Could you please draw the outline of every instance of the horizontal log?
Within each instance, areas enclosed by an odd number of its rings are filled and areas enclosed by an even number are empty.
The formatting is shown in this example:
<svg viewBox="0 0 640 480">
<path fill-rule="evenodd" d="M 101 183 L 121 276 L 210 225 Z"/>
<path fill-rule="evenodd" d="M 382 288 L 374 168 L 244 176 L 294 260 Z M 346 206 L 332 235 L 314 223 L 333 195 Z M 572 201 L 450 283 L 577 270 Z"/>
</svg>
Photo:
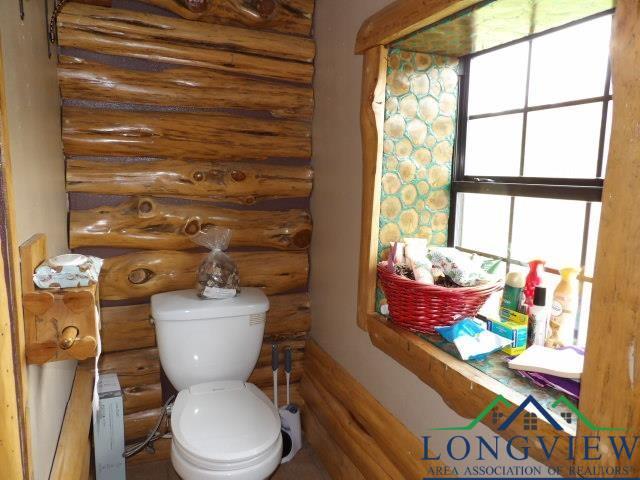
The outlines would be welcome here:
<svg viewBox="0 0 640 480">
<path fill-rule="evenodd" d="M 78 160 L 68 159 L 67 164 L 67 191 L 72 192 L 125 195 L 155 195 L 169 197 L 193 199 L 203 199 L 249 205 L 267 199 L 308 197 L 311 191 L 313 173 L 310 167 L 255 164 L 235 162 L 222 162 L 167 160 L 128 163 L 122 162 Z"/>
<path fill-rule="evenodd" d="M 62 135 L 65 153 L 69 156 L 111 156 L 169 158 L 212 160 L 237 160 L 264 159 L 272 157 L 286 157 L 309 158 L 311 154 L 311 132 L 309 124 L 291 120 L 251 118 L 223 113 L 148 112 L 124 110 L 100 110 L 66 106 L 63 110 L 63 126 Z"/>
<path fill-rule="evenodd" d="M 125 443 L 129 444 L 135 440 L 139 440 L 145 438 L 154 427 L 161 416 L 162 408 L 156 408 L 154 409 L 146 410 L 125 415 L 124 418 L 124 431 Z M 159 431 L 162 435 L 167 432 L 169 423 L 168 418 L 166 414 L 160 426 Z"/>
<path fill-rule="evenodd" d="M 305 336 L 310 330 L 311 324 L 310 301 L 308 293 L 296 293 L 296 294 L 269 296 L 270 309 L 267 314 L 267 318 L 264 335 L 266 340 L 272 340 L 276 341 L 282 339 Z"/>
<path fill-rule="evenodd" d="M 271 365 L 256 367 L 248 379 L 248 383 L 252 383 L 260 388 L 272 386 L 273 384 L 273 371 Z M 302 377 L 304 367 L 303 362 L 294 360 L 292 363 L 292 370 L 290 379 L 291 383 L 296 383 L 300 381 Z M 286 384 L 286 379 L 284 369 L 280 367 L 278 377 L 278 384 L 281 385 Z"/>
<path fill-rule="evenodd" d="M 100 297 L 105 300 L 120 300 L 145 297 L 161 292 L 191 288 L 195 287 L 197 267 L 208 254 L 171 251 L 146 251 L 108 258 L 104 262 L 100 277 Z M 262 287 L 267 295 L 283 293 L 306 286 L 309 266 L 307 252 L 235 252 L 231 255 L 238 267 L 240 274 L 240 282 L 242 286 Z"/>
<path fill-rule="evenodd" d="M 312 380 L 316 389 L 324 389 L 340 404 L 346 409 L 353 418 L 353 422 L 359 425 L 380 447 L 401 473 L 398 478 L 423 478 L 426 467 L 437 468 L 445 465 L 436 459 L 426 462 L 421 459 L 424 453 L 422 442 L 382 405 L 339 364 L 312 340 L 307 343 L 305 351 L 305 373 L 307 378 Z M 310 409 L 317 413 L 305 389 L 305 385 L 302 385 L 303 395 Z"/>
<path fill-rule="evenodd" d="M 199 67 L 303 83 L 311 83 L 315 48 L 314 40 L 275 33 L 221 25 L 215 25 L 138 12 L 68 3 L 58 17 L 58 34 L 59 44 L 64 47 L 79 48 L 104 54 L 140 58 L 148 60 Z"/>
<path fill-rule="evenodd" d="M 276 117 L 311 121 L 314 101 L 312 86 L 297 86 L 203 69 L 186 67 L 172 68 L 159 71 L 141 71 L 116 67 L 75 57 L 61 56 L 59 60 L 58 77 L 62 98 L 70 99 L 150 105 L 168 107 L 226 108 L 269 112 Z"/>
<path fill-rule="evenodd" d="M 175 13 L 186 19 L 212 23 L 218 23 L 244 26 L 293 34 L 310 35 L 314 8 L 314 0 L 258 0 L 250 3 L 239 0 L 226 0 L 203 2 L 195 0 L 139 0 L 143 3 L 159 6 Z"/>
<path fill-rule="evenodd" d="M 145 249 L 187 249 L 195 247 L 190 236 L 210 226 L 226 227 L 232 230 L 231 246 L 276 248 L 282 250 L 301 250 L 308 247 L 311 239 L 311 216 L 306 210 L 270 211 L 253 211 L 233 210 L 197 204 L 175 205 L 150 197 L 137 197 L 115 206 L 102 206 L 87 210 L 74 210 L 70 212 L 69 233 L 69 243 L 71 248 L 98 246 Z"/>
<path fill-rule="evenodd" d="M 107 307 L 101 309 L 101 334 L 102 348 L 104 353 L 127 350 L 155 347 L 156 345 L 155 330 L 150 320 L 149 304 L 139 305 Z"/>
<path fill-rule="evenodd" d="M 125 415 L 133 413 L 156 408 L 161 407 L 163 403 L 162 398 L 162 393 L 161 384 L 150 384 L 148 385 L 137 385 L 123 388 L 123 397 L 124 411 Z"/>
<path fill-rule="evenodd" d="M 365 480 L 365 478 L 351 460 L 336 443 L 334 438 L 326 430 L 320 423 L 312 411 L 306 408 L 301 418 L 304 435 L 306 440 L 320 459 L 332 479 L 337 480 Z"/>
<path fill-rule="evenodd" d="M 119 39 L 121 43 L 126 43 L 127 39 L 144 40 L 204 48 L 212 48 L 309 63 L 313 62 L 315 55 L 315 45 L 312 39 L 294 37 L 277 33 L 217 24 L 208 24 L 135 11 L 68 3 L 58 17 L 58 28 L 71 34 L 75 31 L 90 32 L 97 36 Z"/>
<path fill-rule="evenodd" d="M 110 353 L 101 356 L 99 364 L 99 369 L 100 373 L 117 373 L 121 388 L 155 384 L 160 384 L 160 361 L 157 348 L 141 349 Z"/>
<path fill-rule="evenodd" d="M 139 305 L 127 306 L 103 307 L 101 311 L 101 336 L 104 353 L 127 350 L 155 347 L 155 329 L 150 320 L 150 308 L 148 303 Z M 310 330 L 311 318 L 308 293 L 269 296 L 270 307 L 267 316 L 264 336 L 266 341 L 278 341 L 303 337 Z"/>
<path fill-rule="evenodd" d="M 284 340 L 277 342 L 279 353 L 279 360 L 281 368 L 284 368 L 285 350 L 290 347 L 292 353 L 292 360 L 296 360 L 300 361 L 304 359 L 304 352 L 306 341 L 305 339 L 292 339 L 290 340 Z M 272 347 L 273 343 L 269 341 L 265 341 L 262 346 L 256 366 L 259 367 L 272 364 Z"/>
<path fill-rule="evenodd" d="M 421 477 L 406 477 L 402 474 L 388 457 L 376 440 L 355 421 L 350 413 L 344 406 L 322 387 L 316 379 L 307 374 L 301 383 L 301 391 L 305 400 L 308 410 L 312 412 L 338 445 L 349 457 L 367 479 L 389 480 L 407 478 L 423 478 Z"/>
</svg>

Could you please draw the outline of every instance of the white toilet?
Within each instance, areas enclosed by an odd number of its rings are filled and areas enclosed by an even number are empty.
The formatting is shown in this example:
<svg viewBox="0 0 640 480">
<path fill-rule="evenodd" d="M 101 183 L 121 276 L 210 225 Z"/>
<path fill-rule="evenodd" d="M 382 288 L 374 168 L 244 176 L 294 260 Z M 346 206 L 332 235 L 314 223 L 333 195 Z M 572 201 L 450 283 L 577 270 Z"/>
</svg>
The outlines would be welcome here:
<svg viewBox="0 0 640 480">
<path fill-rule="evenodd" d="M 161 363 L 168 378 L 179 392 L 171 414 L 172 443 L 171 454 L 172 463 L 177 473 L 185 480 L 231 479 L 236 480 L 262 480 L 268 478 L 281 463 L 282 443 L 280 418 L 277 410 L 267 396 L 255 386 L 246 382 L 257 361 L 262 343 L 268 299 L 259 288 L 243 288 L 240 294 L 234 298 L 218 300 L 204 300 L 199 298 L 195 290 L 184 290 L 153 295 L 151 299 L 151 311 L 155 325 Z"/>
</svg>

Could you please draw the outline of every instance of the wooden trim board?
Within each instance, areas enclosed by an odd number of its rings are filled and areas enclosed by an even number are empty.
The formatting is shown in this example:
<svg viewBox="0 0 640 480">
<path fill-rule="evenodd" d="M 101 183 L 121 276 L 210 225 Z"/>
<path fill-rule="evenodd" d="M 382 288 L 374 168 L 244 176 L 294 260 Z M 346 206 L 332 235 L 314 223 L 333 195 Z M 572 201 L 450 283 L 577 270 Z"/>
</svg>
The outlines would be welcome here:
<svg viewBox="0 0 640 480">
<path fill-rule="evenodd" d="M 367 316 L 375 311 L 376 273 L 380 202 L 380 189 L 382 165 L 384 112 L 387 62 L 387 49 L 383 47 L 373 47 L 365 52 L 363 62 L 362 88 L 360 117 L 363 153 L 363 177 L 361 227 L 361 238 L 358 293 L 358 326 L 365 331 L 367 326 Z"/>
</svg>

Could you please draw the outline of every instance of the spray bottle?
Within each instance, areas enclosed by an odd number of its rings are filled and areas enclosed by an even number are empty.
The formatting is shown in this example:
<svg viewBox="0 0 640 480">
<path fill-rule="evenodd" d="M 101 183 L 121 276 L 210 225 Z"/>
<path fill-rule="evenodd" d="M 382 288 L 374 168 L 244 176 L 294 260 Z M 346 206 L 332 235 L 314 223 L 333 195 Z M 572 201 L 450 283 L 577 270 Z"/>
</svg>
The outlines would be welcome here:
<svg viewBox="0 0 640 480">
<path fill-rule="evenodd" d="M 577 284 L 577 277 L 579 269 L 571 267 L 560 269 L 561 280 L 554 292 L 553 301 L 551 307 L 551 315 L 545 346 L 553 348 L 561 348 L 565 346 L 569 346 L 573 344 L 573 335 L 577 309 L 578 305 Z"/>
</svg>

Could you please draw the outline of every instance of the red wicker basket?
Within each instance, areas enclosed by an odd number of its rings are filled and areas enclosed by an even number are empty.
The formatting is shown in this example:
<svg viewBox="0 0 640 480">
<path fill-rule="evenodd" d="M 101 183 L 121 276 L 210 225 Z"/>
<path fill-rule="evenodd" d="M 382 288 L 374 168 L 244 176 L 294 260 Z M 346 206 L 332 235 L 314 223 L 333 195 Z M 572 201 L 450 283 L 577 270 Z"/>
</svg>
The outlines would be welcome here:
<svg viewBox="0 0 640 480">
<path fill-rule="evenodd" d="M 502 289 L 502 282 L 498 281 L 473 287 L 450 288 L 434 285 L 425 285 L 399 275 L 387 269 L 386 262 L 380 262 L 377 267 L 378 277 L 387 300 L 391 319 L 396 324 L 415 332 L 432 334 L 436 333 L 434 327 L 451 325 L 460 316 L 475 316 L 491 294 Z"/>
</svg>

